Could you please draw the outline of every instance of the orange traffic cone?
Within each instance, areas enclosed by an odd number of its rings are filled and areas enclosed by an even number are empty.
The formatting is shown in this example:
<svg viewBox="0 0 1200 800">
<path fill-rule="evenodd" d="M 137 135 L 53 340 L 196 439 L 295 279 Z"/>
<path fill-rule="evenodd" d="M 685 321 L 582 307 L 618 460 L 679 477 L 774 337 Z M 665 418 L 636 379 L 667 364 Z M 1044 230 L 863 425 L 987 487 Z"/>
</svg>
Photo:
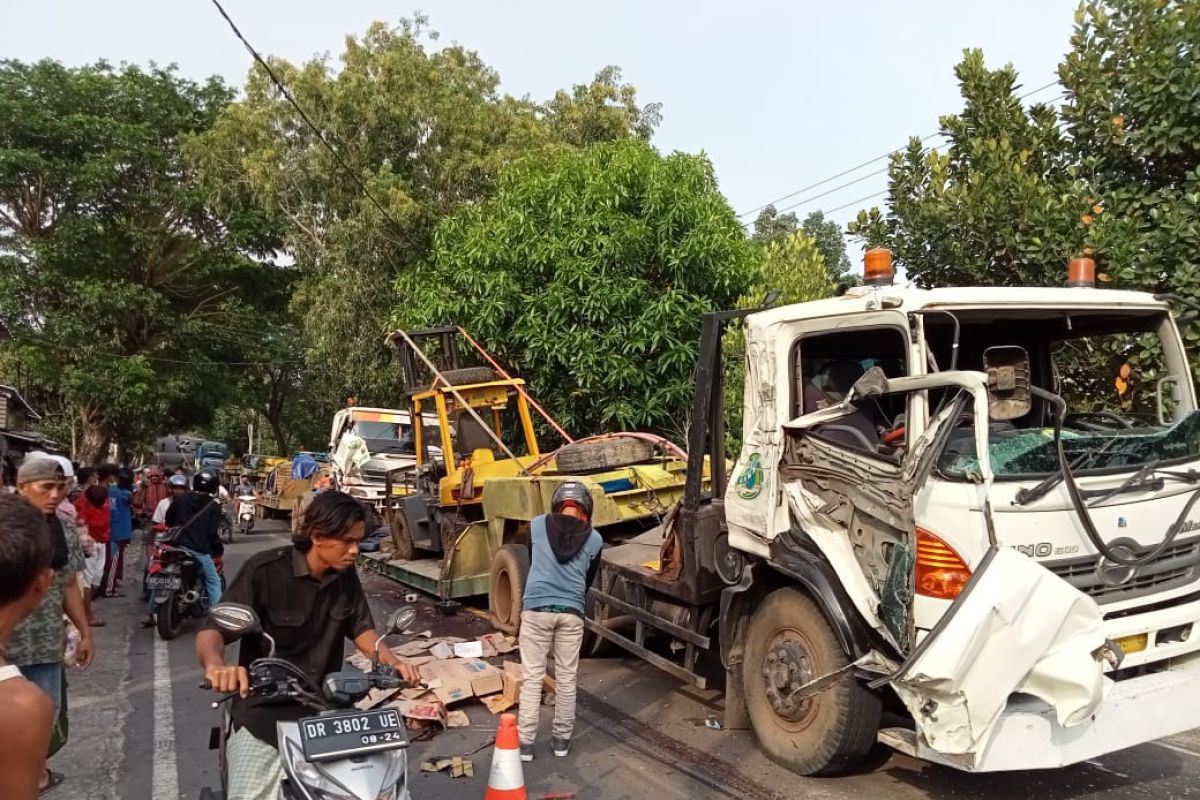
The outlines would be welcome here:
<svg viewBox="0 0 1200 800">
<path fill-rule="evenodd" d="M 526 800 L 527 796 L 520 757 L 516 715 L 509 713 L 501 715 L 491 766 L 488 784 L 485 795 L 485 800 Z"/>
</svg>

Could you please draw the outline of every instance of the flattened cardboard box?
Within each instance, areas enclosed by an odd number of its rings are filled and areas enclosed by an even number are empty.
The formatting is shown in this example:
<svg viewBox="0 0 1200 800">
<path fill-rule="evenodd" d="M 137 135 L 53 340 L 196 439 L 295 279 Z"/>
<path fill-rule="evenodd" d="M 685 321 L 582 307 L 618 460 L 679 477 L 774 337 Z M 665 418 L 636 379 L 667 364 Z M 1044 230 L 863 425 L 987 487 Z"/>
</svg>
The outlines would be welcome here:
<svg viewBox="0 0 1200 800">
<path fill-rule="evenodd" d="M 420 672 L 423 679 L 428 682 L 439 700 L 447 705 L 476 696 L 480 697 L 502 691 L 503 687 L 502 673 L 499 669 L 478 659 L 455 659 L 433 662 L 420 666 Z"/>
</svg>

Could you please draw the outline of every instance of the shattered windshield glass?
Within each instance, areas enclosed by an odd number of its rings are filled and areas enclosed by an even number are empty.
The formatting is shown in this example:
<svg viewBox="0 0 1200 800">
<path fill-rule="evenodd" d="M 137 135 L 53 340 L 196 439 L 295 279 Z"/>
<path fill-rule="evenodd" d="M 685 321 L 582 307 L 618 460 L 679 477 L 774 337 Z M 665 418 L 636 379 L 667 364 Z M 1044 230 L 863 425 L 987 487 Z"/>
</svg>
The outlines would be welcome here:
<svg viewBox="0 0 1200 800">
<path fill-rule="evenodd" d="M 1096 471 L 1134 469 L 1151 462 L 1187 459 L 1200 456 L 1200 412 L 1191 412 L 1176 424 L 1166 428 L 1137 428 L 1107 432 L 1062 431 L 1064 449 L 1069 463 L 1078 464 L 1077 471 L 1081 474 Z M 997 478 L 1047 475 L 1057 470 L 1059 465 L 1052 429 L 1004 430 L 993 424 L 989 437 L 989 452 L 992 468 Z M 964 427 L 952 435 L 939 459 L 939 471 L 948 477 L 963 479 L 979 472 L 973 432 Z"/>
</svg>

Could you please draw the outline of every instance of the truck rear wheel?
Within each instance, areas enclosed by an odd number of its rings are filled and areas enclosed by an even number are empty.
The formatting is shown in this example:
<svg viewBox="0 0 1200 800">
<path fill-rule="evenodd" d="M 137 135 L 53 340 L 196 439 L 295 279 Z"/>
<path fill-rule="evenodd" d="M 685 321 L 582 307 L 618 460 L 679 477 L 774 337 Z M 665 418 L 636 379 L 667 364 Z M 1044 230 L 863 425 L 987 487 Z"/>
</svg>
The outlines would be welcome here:
<svg viewBox="0 0 1200 800">
<path fill-rule="evenodd" d="M 762 749 L 775 761 L 803 775 L 828 775 L 847 771 L 862 761 L 875 744 L 881 717 L 881 700 L 850 673 L 817 694 L 797 701 L 790 696 L 795 688 L 846 666 L 850 662 L 820 609 L 805 593 L 786 587 L 771 593 L 752 615 L 746 634 L 743 676 L 745 699 L 752 726 Z"/>
<path fill-rule="evenodd" d="M 530 557 L 528 547 L 516 544 L 508 544 L 502 546 L 494 555 L 490 572 L 489 589 L 489 609 L 491 620 L 495 628 L 509 635 L 517 635 L 523 603 L 523 595 L 530 568 Z"/>
<path fill-rule="evenodd" d="M 415 545 L 403 509 L 392 509 L 387 514 L 387 525 L 393 545 L 393 554 L 396 559 L 403 560 L 413 560 Z"/>
</svg>

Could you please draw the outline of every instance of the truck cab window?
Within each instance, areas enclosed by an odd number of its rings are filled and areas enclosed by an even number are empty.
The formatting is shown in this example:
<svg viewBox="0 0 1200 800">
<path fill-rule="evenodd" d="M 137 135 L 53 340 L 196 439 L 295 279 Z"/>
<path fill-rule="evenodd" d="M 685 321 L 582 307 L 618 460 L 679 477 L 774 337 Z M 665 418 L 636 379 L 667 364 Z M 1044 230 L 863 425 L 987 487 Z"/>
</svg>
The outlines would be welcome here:
<svg viewBox="0 0 1200 800">
<path fill-rule="evenodd" d="M 880 367 L 890 379 L 907 375 L 905 334 L 897 329 L 875 327 L 802 337 L 793 348 L 792 372 L 794 379 L 792 390 L 792 416 L 806 414 L 842 402 L 854 384 L 869 368 Z M 893 428 L 904 413 L 903 397 L 884 397 L 859 402 L 854 413 L 817 429 L 818 433 L 831 440 L 871 452 L 878 448 L 882 435 Z"/>
</svg>

